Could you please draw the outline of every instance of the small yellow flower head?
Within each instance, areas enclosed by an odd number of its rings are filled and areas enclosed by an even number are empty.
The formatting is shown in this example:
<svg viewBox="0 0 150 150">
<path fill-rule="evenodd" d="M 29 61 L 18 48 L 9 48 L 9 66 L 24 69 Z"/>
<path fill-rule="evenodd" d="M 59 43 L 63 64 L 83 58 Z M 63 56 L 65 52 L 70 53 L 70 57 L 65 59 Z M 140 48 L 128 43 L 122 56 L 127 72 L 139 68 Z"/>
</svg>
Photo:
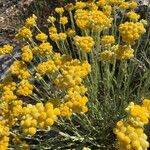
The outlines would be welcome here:
<svg viewBox="0 0 150 150">
<path fill-rule="evenodd" d="M 120 45 L 116 51 L 114 51 L 116 59 L 122 60 L 126 60 L 130 59 L 134 57 L 134 53 L 133 55 L 134 51 L 130 46 L 124 45 Z"/>
<path fill-rule="evenodd" d="M 103 7 L 103 11 L 106 16 L 110 17 L 112 12 L 112 7 L 109 5 L 107 5 Z"/>
<path fill-rule="evenodd" d="M 134 22 L 138 21 L 138 20 L 140 17 L 141 16 L 136 13 L 132 11 L 131 11 L 127 13 L 127 16 L 130 20 Z"/>
<path fill-rule="evenodd" d="M 27 96 L 32 95 L 33 85 L 27 80 L 22 80 L 18 85 L 17 91 L 17 95 Z"/>
<path fill-rule="evenodd" d="M 99 56 L 101 61 L 112 61 L 115 55 L 115 53 L 109 50 L 105 50 L 104 52 L 101 52 Z"/>
<path fill-rule="evenodd" d="M 69 28 L 68 28 L 66 32 L 67 36 L 69 37 L 73 37 L 77 34 L 76 33 L 73 29 Z"/>
<path fill-rule="evenodd" d="M 3 55 L 11 53 L 13 49 L 13 46 L 12 46 L 8 44 L 4 45 L 1 49 L 0 47 L 0 55 Z"/>
<path fill-rule="evenodd" d="M 74 38 L 75 44 L 78 48 L 87 53 L 91 52 L 92 49 L 95 43 L 92 37 L 88 36 L 84 36 L 80 37 L 81 36 L 75 36 Z"/>
<path fill-rule="evenodd" d="M 56 21 L 56 18 L 52 16 L 49 16 L 47 20 L 49 22 L 52 24 Z"/>
<path fill-rule="evenodd" d="M 25 27 L 21 27 L 23 28 L 19 29 L 18 33 L 16 34 L 16 38 L 18 38 L 20 40 L 29 39 L 27 38 L 32 38 L 32 34 L 31 30 Z"/>
<path fill-rule="evenodd" d="M 114 43 L 115 41 L 115 40 L 114 36 L 110 35 L 106 35 L 102 37 L 101 41 L 102 45 L 110 45 Z"/>
<path fill-rule="evenodd" d="M 36 128 L 35 127 L 31 127 L 27 129 L 29 130 L 26 131 L 26 134 L 31 136 L 35 135 L 36 131 Z"/>
<path fill-rule="evenodd" d="M 50 33 L 50 39 L 53 41 L 58 41 L 59 39 L 59 34 L 57 33 Z"/>
<path fill-rule="evenodd" d="M 70 117 L 72 114 L 71 109 L 65 105 L 63 107 L 63 105 L 59 108 L 60 110 L 60 116 L 66 117 Z"/>
<path fill-rule="evenodd" d="M 64 25 L 68 23 L 68 18 L 65 16 L 61 17 L 60 18 L 60 22 L 63 26 Z"/>
<path fill-rule="evenodd" d="M 39 64 L 38 64 L 37 68 L 37 72 L 41 75 L 48 74 L 55 71 L 56 69 L 56 65 L 55 67 L 54 61 L 50 60 L 46 61 L 48 62 L 43 62 Z"/>
<path fill-rule="evenodd" d="M 88 29 L 89 27 L 89 23 L 88 10 L 84 10 L 80 9 L 76 11 L 75 14 L 74 18 L 75 18 L 76 23 L 79 28 L 85 30 L 83 29 Z"/>
<path fill-rule="evenodd" d="M 53 26 L 52 25 L 49 29 L 49 34 L 57 33 L 57 28 Z"/>
<path fill-rule="evenodd" d="M 135 22 L 126 22 L 122 24 L 119 26 L 119 31 L 122 37 L 122 40 L 128 44 L 134 44 L 136 40 L 138 40 L 142 34 L 146 32 L 146 31 L 143 24 L 139 22 L 133 23 Z"/>
<path fill-rule="evenodd" d="M 87 3 L 86 1 L 86 7 L 90 10 L 97 10 L 98 8 L 98 7 L 95 2 L 92 2 L 88 1 Z"/>
<path fill-rule="evenodd" d="M 38 36 L 37 34 L 35 38 L 39 41 L 43 42 L 47 40 L 48 36 L 44 33 L 42 32 L 38 34 Z"/>
<path fill-rule="evenodd" d="M 33 14 L 32 16 L 26 19 L 25 25 L 27 28 L 34 27 L 36 24 L 37 17 Z"/>
<path fill-rule="evenodd" d="M 18 119 L 18 118 L 22 112 L 22 101 L 20 100 L 15 99 L 18 98 L 15 96 L 16 98 L 14 99 L 9 99 L 10 97 L 10 95 L 7 95 L 7 99 L 6 96 L 4 101 L 3 97 L 2 95 L 2 100 L 3 102 L 1 104 L 1 111 L 2 111 L 1 115 L 2 117 L 7 119 L 8 123 L 8 124 L 10 127 L 14 125 L 15 125 L 15 124 Z M 5 90 L 4 94 L 6 92 Z"/>
<path fill-rule="evenodd" d="M 32 61 L 33 57 L 32 51 L 31 50 L 29 46 L 30 45 L 27 45 L 23 47 L 22 50 L 22 60 L 26 62 L 28 62 Z"/>
<path fill-rule="evenodd" d="M 3 90 L 9 90 L 13 91 L 16 90 L 16 83 L 12 81 L 7 81 L 3 82 L 3 84 L 2 86 Z M 8 79 L 9 80 L 8 76 L 7 78 L 6 76 L 6 81 Z M 5 80 L 5 79 L 4 78 L 4 80 Z"/>
<path fill-rule="evenodd" d="M 59 37 L 59 41 L 63 41 L 66 40 L 67 37 L 66 33 L 59 33 L 58 35 Z"/>
<path fill-rule="evenodd" d="M 109 5 L 118 6 L 123 2 L 126 0 L 107 0 L 107 1 Z"/>
<path fill-rule="evenodd" d="M 55 7 L 55 12 L 59 14 L 63 14 L 64 12 L 64 8 L 62 7 L 57 7 L 56 9 Z"/>
<path fill-rule="evenodd" d="M 11 65 L 10 70 L 13 75 L 15 75 L 20 79 L 26 79 L 30 77 L 30 74 L 27 68 L 27 64 L 26 66 L 25 62 L 21 61 L 16 61 Z"/>
<path fill-rule="evenodd" d="M 67 36 L 67 34 L 65 33 L 60 32 L 62 33 L 52 33 L 51 32 L 50 37 L 52 41 L 62 41 L 66 40 Z"/>
<path fill-rule="evenodd" d="M 84 112 L 84 113 L 88 111 L 88 109 L 86 105 L 88 101 L 88 98 L 85 96 L 80 96 L 78 93 L 77 96 L 76 94 L 74 98 L 73 96 L 70 100 L 72 103 L 72 107 L 71 108 L 73 112 L 78 113 Z"/>
<path fill-rule="evenodd" d="M 99 7 L 103 8 L 105 6 L 107 6 L 105 5 L 109 2 L 106 0 L 98 0 L 98 2 L 96 3 Z"/>
<path fill-rule="evenodd" d="M 71 3 L 70 3 L 66 5 L 65 8 L 67 11 L 72 11 L 74 9 L 74 5 Z"/>
<path fill-rule="evenodd" d="M 49 42 L 45 42 L 45 43 L 40 44 L 38 49 L 38 53 L 41 55 L 47 55 L 52 54 L 53 47 L 51 46 Z"/>
<path fill-rule="evenodd" d="M 146 107 L 143 107 L 139 105 L 134 105 L 129 108 L 129 112 L 128 112 L 130 116 L 131 114 L 131 121 L 132 123 L 138 125 L 136 126 L 140 125 L 139 126 L 146 124 L 148 124 L 149 120 L 149 113 Z M 134 122 L 133 120 L 134 118 Z"/>
<path fill-rule="evenodd" d="M 11 115 L 15 116 L 13 117 L 18 117 L 22 112 L 23 111 L 22 106 L 23 102 L 20 100 L 16 100 L 11 103 L 11 107 L 12 113 L 11 111 L 12 114 Z"/>
<path fill-rule="evenodd" d="M 136 1 L 132 1 L 129 3 L 129 7 L 132 9 L 138 8 L 137 7 L 138 5 Z"/>
<path fill-rule="evenodd" d="M 6 102 L 9 102 L 16 99 L 17 98 L 16 95 L 14 95 L 13 91 L 9 90 L 5 90 L 2 95 L 1 99 Z"/>
<path fill-rule="evenodd" d="M 82 9 L 86 7 L 86 3 L 81 1 L 77 2 L 75 4 L 75 9 Z"/>
<path fill-rule="evenodd" d="M 124 10 L 129 9 L 129 2 L 123 2 L 119 5 L 119 9 L 120 8 Z"/>
</svg>

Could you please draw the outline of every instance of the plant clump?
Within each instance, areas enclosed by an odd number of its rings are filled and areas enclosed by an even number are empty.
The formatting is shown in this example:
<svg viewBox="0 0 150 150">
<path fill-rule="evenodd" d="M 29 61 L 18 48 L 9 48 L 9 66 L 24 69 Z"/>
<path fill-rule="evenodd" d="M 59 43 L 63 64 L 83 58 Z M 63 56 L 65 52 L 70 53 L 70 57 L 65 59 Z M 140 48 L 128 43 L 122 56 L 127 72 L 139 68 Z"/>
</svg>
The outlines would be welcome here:
<svg viewBox="0 0 150 150">
<path fill-rule="evenodd" d="M 149 81 L 149 61 L 147 57 L 148 51 L 148 37 L 143 45 L 141 41 L 142 36 L 148 31 L 147 26 L 149 22 L 145 20 L 136 12 L 137 4 L 134 0 L 99 0 L 93 1 L 90 0 L 86 1 L 76 1 L 75 4 L 67 2 L 66 6 L 55 8 L 54 14 L 47 18 L 48 29 L 45 31 L 37 25 L 38 17 L 34 14 L 25 20 L 25 24 L 17 32 L 16 37 L 22 44 L 20 51 L 20 57 L 16 58 L 13 54 L 14 47 L 9 44 L 5 45 L 0 48 L 0 55 L 8 55 L 15 60 L 11 65 L 7 74 L 0 85 L 0 148 L 5 150 L 10 148 L 19 149 L 79 149 L 88 150 L 93 149 L 108 150 L 116 148 L 122 150 L 144 150 L 148 149 L 149 145 L 147 136 L 144 132 L 144 128 L 149 122 L 149 99 L 145 98 L 150 96 L 149 90 L 150 86 Z M 144 96 L 144 101 L 141 106 L 136 104 L 138 100 L 143 99 Z M 127 114 L 123 113 L 126 107 Z M 129 102 L 133 99 L 133 103 Z"/>
</svg>

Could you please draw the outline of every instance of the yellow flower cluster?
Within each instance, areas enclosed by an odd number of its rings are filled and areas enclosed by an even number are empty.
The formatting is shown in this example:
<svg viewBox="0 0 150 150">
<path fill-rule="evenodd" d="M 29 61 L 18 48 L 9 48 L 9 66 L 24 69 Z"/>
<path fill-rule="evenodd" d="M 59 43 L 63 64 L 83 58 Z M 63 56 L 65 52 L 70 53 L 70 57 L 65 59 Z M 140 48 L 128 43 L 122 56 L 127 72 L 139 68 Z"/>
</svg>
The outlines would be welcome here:
<svg viewBox="0 0 150 150">
<path fill-rule="evenodd" d="M 138 20 L 140 17 L 141 16 L 133 11 L 131 11 L 127 13 L 127 17 L 132 21 L 134 22 L 138 21 Z"/>
<path fill-rule="evenodd" d="M 11 45 L 7 44 L 5 45 L 1 48 L 0 49 L 0 55 L 10 54 L 12 52 L 13 48 Z"/>
<path fill-rule="evenodd" d="M 115 135 L 116 133 L 117 138 L 118 142 L 117 140 L 116 148 L 118 148 L 120 150 L 145 150 L 149 147 L 149 143 L 148 143 L 146 134 L 144 132 L 143 128 L 139 127 L 135 127 L 131 124 L 127 123 L 129 122 L 124 121 L 121 121 L 117 122 L 117 125 L 115 129 L 114 130 Z"/>
<path fill-rule="evenodd" d="M 26 27 L 22 27 L 22 29 L 21 27 L 16 35 L 16 38 L 22 41 L 23 40 L 27 39 L 31 39 L 32 37 L 32 33 L 30 29 Z"/>
<path fill-rule="evenodd" d="M 4 121 L 5 119 L 5 123 L 6 121 L 10 127 L 11 126 L 15 124 L 17 120 L 17 117 L 21 114 L 22 110 L 22 102 L 21 100 L 17 100 L 17 96 L 14 93 L 17 87 L 16 88 L 16 83 L 11 81 L 6 81 L 6 83 L 3 83 L 2 90 L 1 101 L 0 105 L 1 111 L 0 109 L 1 113 L 1 116 Z"/>
<path fill-rule="evenodd" d="M 119 48 L 114 51 L 116 59 L 122 60 L 126 60 L 130 59 L 134 57 L 134 53 L 133 55 L 134 51 L 131 47 L 132 46 L 124 45 L 120 45 L 117 47 Z"/>
<path fill-rule="evenodd" d="M 71 60 L 72 62 L 72 60 L 71 56 L 67 55 L 63 54 L 65 55 L 60 55 L 60 53 L 56 53 L 52 56 L 54 57 L 52 58 L 58 70 L 59 69 L 60 69 L 64 67 L 65 65 L 70 63 Z"/>
<path fill-rule="evenodd" d="M 70 37 L 70 38 L 75 36 L 76 34 L 76 33 L 73 29 L 69 28 L 68 28 L 66 32 L 67 36 Z"/>
<path fill-rule="evenodd" d="M 22 80 L 18 85 L 17 89 L 16 93 L 17 91 L 17 95 L 27 96 L 32 95 L 33 85 L 27 80 Z"/>
<path fill-rule="evenodd" d="M 56 9 L 55 7 L 55 12 L 57 12 L 59 14 L 63 14 L 64 10 L 64 8 L 62 7 L 57 7 Z"/>
<path fill-rule="evenodd" d="M 72 60 L 69 62 L 67 62 L 60 68 L 61 74 L 56 78 L 55 83 L 60 89 L 66 89 L 67 93 L 65 96 L 65 103 L 60 105 L 59 110 L 60 108 L 60 115 L 70 117 L 74 111 L 76 113 L 85 112 L 88 110 L 86 104 L 88 100 L 88 98 L 87 97 L 83 95 L 88 90 L 82 85 L 82 81 L 85 76 L 91 71 L 90 65 L 86 62 L 82 63 L 78 60 Z"/>
<path fill-rule="evenodd" d="M 125 10 L 129 9 L 129 2 L 122 2 L 121 4 L 120 2 L 119 8 Z"/>
<path fill-rule="evenodd" d="M 64 25 L 68 23 L 68 18 L 65 16 L 64 16 L 60 18 L 60 22 L 63 26 Z"/>
<path fill-rule="evenodd" d="M 118 122 L 117 123 L 116 128 L 114 128 L 114 134 L 116 134 L 118 140 L 116 146 L 119 150 L 145 150 L 149 147 L 149 143 L 148 143 L 146 134 L 144 132 L 144 125 L 149 123 L 150 115 L 150 100 L 148 99 L 144 99 L 142 105 L 134 105 L 134 104 L 132 101 L 126 109 L 126 111 L 128 114 L 127 118 Z"/>
<path fill-rule="evenodd" d="M 43 42 L 47 40 L 48 36 L 44 33 L 42 32 L 38 34 L 37 34 L 35 38 L 39 41 Z"/>
<path fill-rule="evenodd" d="M 144 105 L 140 106 L 141 105 L 135 105 L 135 104 L 131 102 L 130 104 L 126 109 L 126 110 L 129 114 L 130 116 L 128 118 L 132 123 L 134 126 L 138 126 L 143 127 L 144 125 L 149 123 L 150 114 L 148 109 L 150 106 L 150 104 L 149 100 L 146 100 L 145 102 L 145 100 L 143 101 Z M 149 105 L 145 105 L 146 101 L 148 102 L 146 103 Z"/>
<path fill-rule="evenodd" d="M 103 13 L 108 17 L 110 17 L 112 13 L 112 7 L 109 5 L 105 5 L 103 8 Z"/>
<path fill-rule="evenodd" d="M 88 98 L 85 96 L 81 96 L 79 91 L 78 94 L 76 90 L 74 93 L 70 94 L 67 95 L 67 98 L 68 102 L 64 105 L 68 106 L 69 109 L 71 109 L 71 113 L 72 113 L 75 112 L 73 113 L 87 112 L 88 110 L 87 106 L 86 105 L 88 101 Z"/>
<path fill-rule="evenodd" d="M 117 6 L 124 2 L 126 0 L 108 0 L 108 1 L 109 4 Z M 107 0 L 106 0 L 106 1 L 107 1 Z"/>
<path fill-rule="evenodd" d="M 75 44 L 78 48 L 86 53 L 87 53 L 91 52 L 93 47 L 95 43 L 92 37 L 88 36 L 75 36 L 74 38 Z"/>
<path fill-rule="evenodd" d="M 41 55 L 47 55 L 52 54 L 52 52 L 53 48 L 49 42 L 45 42 L 41 44 L 40 44 L 38 48 L 38 53 Z"/>
<path fill-rule="evenodd" d="M 60 71 L 61 69 L 61 73 L 57 78 L 55 82 L 56 83 L 58 87 L 63 88 L 69 88 L 74 86 L 77 85 L 81 84 L 82 80 L 82 78 L 84 78 L 91 70 L 90 66 L 88 62 L 83 62 L 82 64 L 79 60 L 75 59 L 76 60 L 71 60 L 71 61 L 64 64 L 64 66 L 61 66 Z"/>
<path fill-rule="evenodd" d="M 114 36 L 110 35 L 106 35 L 102 37 L 101 41 L 102 45 L 110 45 L 114 43 L 115 41 L 115 40 Z"/>
<path fill-rule="evenodd" d="M 15 99 L 15 100 L 12 99 L 8 102 L 3 101 L 0 106 L 1 108 L 2 114 L 1 114 L 3 118 L 3 120 L 5 119 L 7 123 L 10 127 L 15 125 L 15 124 L 18 120 L 18 119 L 22 112 L 22 101 L 20 100 Z"/>
<path fill-rule="evenodd" d="M 10 70 L 13 75 L 15 75 L 20 79 L 26 79 L 30 77 L 30 74 L 27 68 L 27 64 L 26 66 L 25 62 L 21 61 L 15 61 L 11 66 Z"/>
<path fill-rule="evenodd" d="M 75 16 L 74 15 L 77 26 L 81 29 L 91 29 L 95 31 L 101 31 L 110 27 L 112 20 L 112 19 L 107 17 L 102 11 L 96 10 L 86 10 L 78 9 L 77 11 L 76 9 Z"/>
<path fill-rule="evenodd" d="M 28 28 L 34 27 L 36 25 L 37 17 L 33 14 L 32 16 L 26 19 L 25 26 Z"/>
<path fill-rule="evenodd" d="M 53 60 L 49 60 L 45 62 L 43 62 L 38 64 L 37 68 L 37 72 L 41 75 L 50 74 L 50 73 L 55 71 L 57 69 L 55 65 Z"/>
<path fill-rule="evenodd" d="M 44 103 L 37 103 L 36 105 L 32 105 L 30 104 L 23 108 L 23 114 L 22 119 L 20 123 L 20 124 L 23 129 L 23 133 L 27 135 L 33 136 L 37 131 L 38 128 L 43 129 L 53 125 L 54 123 L 57 119 L 57 115 L 59 115 L 59 109 L 53 107 L 52 103 L 48 102 L 44 105 L 42 104 Z"/>
<path fill-rule="evenodd" d="M 77 87 L 73 87 L 71 90 L 73 90 L 70 94 L 70 90 L 69 88 L 68 93 L 65 97 L 66 102 L 67 101 L 66 103 L 60 105 L 59 109 L 60 111 L 60 115 L 64 117 L 69 117 L 73 114 L 71 113 L 79 113 L 84 112 L 84 113 L 88 111 L 88 109 L 86 105 L 88 101 L 88 98 L 86 96 L 82 96 L 80 95 L 85 93 L 85 92 L 83 93 L 82 94 L 80 90 L 79 92 L 76 88 L 78 87 L 78 89 L 83 88 L 79 86 L 75 86 Z M 87 90 L 84 86 L 85 90 L 86 91 L 88 91 Z"/>
<path fill-rule="evenodd" d="M 53 16 L 49 16 L 47 20 L 49 23 L 54 24 L 54 23 L 56 20 L 57 19 Z"/>
<path fill-rule="evenodd" d="M 57 33 L 57 28 L 55 26 L 51 26 L 50 28 L 49 26 L 49 34 L 53 33 Z"/>
<path fill-rule="evenodd" d="M 130 59 L 134 57 L 134 51 L 131 47 L 129 44 L 129 46 L 127 45 L 114 45 L 110 50 L 106 50 L 100 53 L 99 56 L 101 57 L 99 57 L 101 61 L 111 61 L 115 58 L 119 60 L 126 60 Z"/>
<path fill-rule="evenodd" d="M 22 50 L 22 56 L 21 54 L 22 58 L 22 61 L 28 62 L 32 61 L 33 57 L 32 51 L 29 46 L 30 45 L 27 45 L 23 47 Z"/>
<path fill-rule="evenodd" d="M 129 2 L 129 5 L 130 9 L 134 9 L 137 8 L 138 5 L 136 1 L 133 0 Z"/>
<path fill-rule="evenodd" d="M 135 41 L 139 39 L 142 34 L 145 33 L 146 30 L 145 29 L 143 24 L 139 22 L 133 23 L 135 22 L 126 22 L 122 24 L 120 24 L 119 29 L 119 31 L 122 37 L 122 40 L 128 44 L 134 44 Z"/>
<path fill-rule="evenodd" d="M 15 94 L 14 96 L 13 90 L 14 91 L 15 88 L 16 90 L 16 84 L 13 82 L 5 85 L 4 83 L 3 88 L 3 92 L 1 98 L 2 101 L 9 102 L 16 99 L 17 98 Z"/>
<path fill-rule="evenodd" d="M 9 142 L 9 126 L 8 128 L 5 121 L 0 121 L 0 149 L 2 150 L 6 150 L 8 148 Z"/>
<path fill-rule="evenodd" d="M 67 37 L 66 33 L 60 32 L 62 33 L 52 33 L 51 31 L 50 35 L 50 39 L 53 41 L 57 42 L 58 41 L 62 41 L 66 40 Z"/>
<path fill-rule="evenodd" d="M 32 27 L 36 26 L 37 17 L 33 14 L 32 16 L 26 19 L 25 26 L 23 26 L 23 27 L 19 29 L 18 33 L 16 34 L 16 38 L 22 41 L 22 40 L 31 39 L 32 38 L 32 34 L 31 29 Z"/>
<path fill-rule="evenodd" d="M 119 4 L 119 8 L 124 9 L 122 10 L 133 9 L 137 8 L 138 5 L 136 1 L 131 1 L 125 2 L 127 1 L 123 1 Z"/>
<path fill-rule="evenodd" d="M 68 3 L 68 4 L 64 6 L 65 10 L 68 10 L 66 11 L 70 12 L 74 9 L 74 5 L 72 3 Z"/>
<path fill-rule="evenodd" d="M 82 9 L 86 7 L 86 3 L 81 1 L 77 2 L 76 2 L 74 7 L 76 8 L 74 9 Z"/>
<path fill-rule="evenodd" d="M 115 53 L 109 50 L 105 50 L 105 51 L 100 53 L 99 58 L 101 61 L 109 61 L 113 60 Z"/>
</svg>

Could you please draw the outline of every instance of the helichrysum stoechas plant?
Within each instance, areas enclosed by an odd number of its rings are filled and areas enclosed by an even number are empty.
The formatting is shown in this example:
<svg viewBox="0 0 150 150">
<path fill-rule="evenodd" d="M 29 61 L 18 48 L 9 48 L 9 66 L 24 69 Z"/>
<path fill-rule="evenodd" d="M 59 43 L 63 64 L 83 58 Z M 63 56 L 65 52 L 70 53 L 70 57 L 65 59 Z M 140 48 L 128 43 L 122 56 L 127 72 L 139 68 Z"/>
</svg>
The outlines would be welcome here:
<svg viewBox="0 0 150 150">
<path fill-rule="evenodd" d="M 23 43 L 20 59 L 16 59 L 13 55 L 13 46 L 7 44 L 0 48 L 0 55 L 10 55 L 14 60 L 9 70 L 8 74 L 3 80 L 0 86 L 1 92 L 1 101 L 0 105 L 1 115 L 0 125 L 2 130 L 0 137 L 0 149 L 6 149 L 10 148 L 19 149 L 104 149 L 139 150 L 147 150 L 149 145 L 146 134 L 144 132 L 144 125 L 148 124 L 149 116 L 149 100 L 144 100 L 142 107 L 131 102 L 126 110 L 128 114 L 125 119 L 124 109 L 129 103 L 131 99 L 135 102 L 144 97 L 149 97 L 150 80 L 149 69 L 149 61 L 147 57 L 147 42 L 145 42 L 144 49 L 139 52 L 140 40 L 146 32 L 146 24 L 148 24 L 136 11 L 137 4 L 135 1 L 115 0 L 99 0 L 95 1 L 78 1 L 74 4 L 70 3 L 63 7 L 55 8 L 55 15 L 47 17 L 48 25 L 47 34 L 39 28 L 37 22 L 37 17 L 34 15 L 26 19 L 25 24 L 16 34 L 16 38 Z M 118 11 L 121 11 L 121 16 L 118 15 Z M 118 120 L 117 127 L 114 126 Z M 130 137 L 130 132 L 134 136 Z M 132 143 L 132 138 L 136 139 Z"/>
</svg>

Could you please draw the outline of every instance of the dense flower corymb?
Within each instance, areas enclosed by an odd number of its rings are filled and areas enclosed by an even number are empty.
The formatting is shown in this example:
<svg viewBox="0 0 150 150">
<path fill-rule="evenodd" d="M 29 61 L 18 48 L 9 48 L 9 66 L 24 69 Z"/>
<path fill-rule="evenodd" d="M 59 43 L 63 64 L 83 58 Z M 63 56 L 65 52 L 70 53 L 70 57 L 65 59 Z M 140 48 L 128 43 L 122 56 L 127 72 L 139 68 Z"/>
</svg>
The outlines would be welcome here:
<svg viewBox="0 0 150 150">
<path fill-rule="evenodd" d="M 87 53 L 90 52 L 91 52 L 92 48 L 93 47 L 95 43 L 92 37 L 88 36 L 83 37 L 85 36 L 79 37 L 81 36 L 75 36 L 74 39 L 76 46 L 83 51 Z"/>
<path fill-rule="evenodd" d="M 122 24 L 119 26 L 119 31 L 122 37 L 122 40 L 128 44 L 132 44 L 131 45 L 135 43 L 135 41 L 139 39 L 142 34 L 145 33 L 146 30 L 145 29 L 143 24 L 139 22 L 133 23 L 135 22 L 126 22 Z"/>
</svg>

